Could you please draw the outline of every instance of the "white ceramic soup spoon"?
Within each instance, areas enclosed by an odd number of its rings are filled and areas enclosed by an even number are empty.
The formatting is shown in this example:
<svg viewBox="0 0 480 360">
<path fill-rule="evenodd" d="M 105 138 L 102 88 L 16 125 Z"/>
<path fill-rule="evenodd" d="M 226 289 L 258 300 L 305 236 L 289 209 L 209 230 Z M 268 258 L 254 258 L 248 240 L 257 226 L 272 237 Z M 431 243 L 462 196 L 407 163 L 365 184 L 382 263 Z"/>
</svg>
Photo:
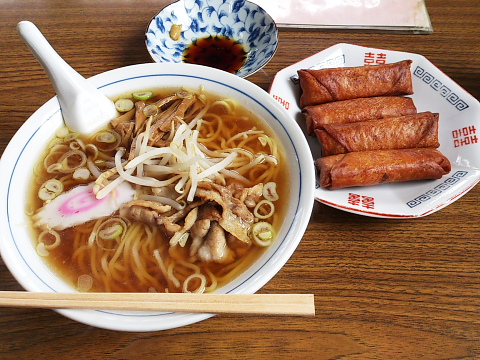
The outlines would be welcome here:
<svg viewBox="0 0 480 360">
<path fill-rule="evenodd" d="M 113 102 L 65 62 L 53 48 L 34 24 L 28 21 L 22 21 L 17 25 L 17 29 L 20 35 L 42 66 L 48 75 L 55 89 L 62 113 L 65 124 L 72 130 L 82 133 L 92 133 L 104 126 L 112 119 L 118 115 Z"/>
</svg>

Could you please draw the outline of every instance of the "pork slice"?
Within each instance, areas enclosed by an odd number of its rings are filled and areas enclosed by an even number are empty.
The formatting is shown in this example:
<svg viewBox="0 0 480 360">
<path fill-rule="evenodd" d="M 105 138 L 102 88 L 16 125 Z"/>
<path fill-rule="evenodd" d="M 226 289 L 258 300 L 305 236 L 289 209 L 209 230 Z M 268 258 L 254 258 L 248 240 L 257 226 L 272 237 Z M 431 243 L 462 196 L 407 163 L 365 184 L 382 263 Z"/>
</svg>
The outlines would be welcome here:
<svg viewBox="0 0 480 360">
<path fill-rule="evenodd" d="M 120 135 L 121 139 L 120 146 L 127 148 L 131 144 L 133 137 L 133 132 L 135 125 L 133 122 L 122 122 L 115 127 L 115 131 Z"/>
<path fill-rule="evenodd" d="M 212 222 L 211 226 L 202 244 L 199 248 L 197 254 L 199 259 L 203 262 L 213 262 L 223 264 L 227 264 L 232 263 L 235 259 L 235 254 L 227 245 L 225 233 L 224 229 L 216 222 Z"/>
<path fill-rule="evenodd" d="M 213 220 L 218 222 L 221 217 L 220 213 L 213 203 L 207 203 L 199 207 L 199 210 L 197 219 L 191 228 L 190 233 L 192 240 L 189 253 L 192 257 L 196 255 L 198 251 L 209 231 Z"/>
<path fill-rule="evenodd" d="M 262 196 L 263 189 L 263 185 L 264 184 L 260 183 L 250 188 L 244 188 L 241 193 L 239 197 L 240 200 L 249 208 L 254 208 L 260 200 Z"/>
<path fill-rule="evenodd" d="M 185 113 L 186 113 L 190 106 L 196 102 L 196 97 L 192 96 L 180 100 L 161 113 L 151 126 L 149 133 L 149 139 L 148 146 L 163 146 L 164 142 L 163 138 L 165 134 L 170 132 L 172 128 L 172 122 L 174 122 L 175 129 L 177 127 L 177 123 L 184 118 Z"/>
<path fill-rule="evenodd" d="M 191 210 L 185 218 L 184 224 L 182 228 L 176 232 L 170 240 L 170 246 L 174 246 L 180 243 L 181 246 L 185 246 L 185 243 L 181 244 L 180 242 L 182 238 L 192 227 L 196 223 L 198 215 L 198 207 L 196 207 Z"/>
<path fill-rule="evenodd" d="M 218 222 L 221 227 L 226 231 L 230 233 L 240 240 L 246 242 L 250 241 L 248 234 L 250 228 L 254 221 L 254 217 L 252 213 L 242 201 L 234 197 L 232 193 L 232 188 L 222 186 L 210 183 L 206 183 L 198 186 L 196 196 L 215 202 L 222 207 L 222 212 L 221 217 Z"/>
<path fill-rule="evenodd" d="M 146 105 L 147 104 L 143 101 L 137 101 L 135 104 L 135 134 L 136 136 L 140 133 L 144 131 L 145 126 L 147 118 L 147 117 L 143 111 Z"/>
<path fill-rule="evenodd" d="M 133 109 L 111 120 L 110 123 L 113 128 L 117 127 L 120 123 L 126 122 L 130 122 L 134 119 L 135 113 L 135 109 Z"/>
<path fill-rule="evenodd" d="M 206 201 L 201 199 L 191 203 L 183 209 L 179 210 L 172 214 L 168 213 L 162 214 L 157 221 L 158 224 L 163 224 L 169 235 L 172 236 L 177 232 L 181 230 L 182 226 L 178 224 L 181 220 L 185 219 L 188 214 L 194 209 L 198 207 Z"/>
<path fill-rule="evenodd" d="M 211 222 L 209 219 L 197 219 L 197 220 L 193 225 L 191 228 L 190 233 L 193 239 L 194 238 L 202 238 L 206 236 L 210 228 Z"/>
<path fill-rule="evenodd" d="M 123 205 L 120 209 L 120 216 L 122 216 L 135 221 L 140 221 L 149 225 L 156 225 L 159 223 L 160 215 L 168 212 L 172 209 L 170 205 L 164 205 L 156 202 L 145 200 L 133 200 Z"/>
</svg>

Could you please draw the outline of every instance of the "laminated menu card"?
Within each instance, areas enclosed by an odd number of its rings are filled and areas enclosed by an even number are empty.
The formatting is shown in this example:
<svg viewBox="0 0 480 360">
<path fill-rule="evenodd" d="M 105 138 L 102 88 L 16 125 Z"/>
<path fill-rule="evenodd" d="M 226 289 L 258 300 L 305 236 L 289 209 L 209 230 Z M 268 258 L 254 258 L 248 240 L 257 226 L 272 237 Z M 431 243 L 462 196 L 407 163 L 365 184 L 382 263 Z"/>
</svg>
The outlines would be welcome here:
<svg viewBox="0 0 480 360">
<path fill-rule="evenodd" d="M 433 30 L 424 0 L 284 0 L 280 1 L 264 0 L 250 0 L 259 5 L 267 11 L 277 23 L 278 27 L 301 28 L 344 29 L 362 31 L 392 31 L 408 33 L 431 33 Z"/>
</svg>

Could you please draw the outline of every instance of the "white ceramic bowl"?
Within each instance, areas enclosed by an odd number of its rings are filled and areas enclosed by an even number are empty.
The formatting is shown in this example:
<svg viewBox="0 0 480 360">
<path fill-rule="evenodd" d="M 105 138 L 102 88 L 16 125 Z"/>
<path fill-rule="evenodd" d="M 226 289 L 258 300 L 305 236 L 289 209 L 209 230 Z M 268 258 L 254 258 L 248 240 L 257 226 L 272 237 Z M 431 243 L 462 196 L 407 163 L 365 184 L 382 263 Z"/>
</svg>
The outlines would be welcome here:
<svg viewBox="0 0 480 360">
<path fill-rule="evenodd" d="M 185 50 L 193 41 L 210 36 L 224 36 L 239 42 L 247 53 L 246 61 L 236 74 L 241 77 L 245 77 L 251 75 L 265 66 L 274 55 L 278 44 L 278 32 L 275 22 L 266 11 L 254 3 L 243 0 L 179 0 L 163 8 L 152 20 L 149 24 L 146 33 L 146 46 L 153 60 L 157 62 L 182 62 Z M 178 40 L 171 39 L 170 32 L 172 25 L 181 25 L 181 34 Z"/>
<path fill-rule="evenodd" d="M 285 147 L 291 176 L 290 182 L 291 186 L 290 205 L 277 239 L 249 269 L 232 282 L 217 291 L 221 293 L 254 293 L 270 280 L 285 264 L 300 242 L 309 221 L 314 200 L 314 172 L 312 155 L 302 132 L 291 116 L 267 93 L 255 85 L 239 77 L 211 68 L 188 64 L 160 64 L 152 63 L 126 67 L 106 72 L 88 79 L 108 96 L 114 97 L 127 91 L 174 86 L 184 86 L 190 88 L 199 88 L 202 84 L 207 91 L 234 98 L 263 118 L 272 127 Z M 37 157 L 53 134 L 63 124 L 57 98 L 52 98 L 28 119 L 11 140 L 1 158 L 0 171 L 4 175 L 0 180 L 0 250 L 4 261 L 18 282 L 28 291 L 71 292 L 76 291 L 60 279 L 37 255 L 29 232 L 28 219 L 25 214 L 26 192 Z M 61 314 L 80 322 L 102 328 L 126 331 L 150 331 L 167 329 L 186 325 L 209 318 L 212 314 L 156 313 L 85 310 L 58 310 Z"/>
</svg>

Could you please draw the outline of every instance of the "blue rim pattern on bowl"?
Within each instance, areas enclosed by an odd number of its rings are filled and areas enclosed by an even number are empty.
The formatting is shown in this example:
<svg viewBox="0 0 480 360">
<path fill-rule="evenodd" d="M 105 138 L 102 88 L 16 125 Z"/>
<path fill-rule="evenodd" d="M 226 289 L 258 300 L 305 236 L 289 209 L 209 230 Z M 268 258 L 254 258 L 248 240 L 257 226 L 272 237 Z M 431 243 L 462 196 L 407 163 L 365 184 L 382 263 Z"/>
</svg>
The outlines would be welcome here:
<svg viewBox="0 0 480 360">
<path fill-rule="evenodd" d="M 307 146 L 297 146 L 291 137 L 301 135 L 294 122 L 280 120 L 282 110 L 273 99 L 271 105 L 259 100 L 259 89 L 249 82 L 244 83 L 248 88 L 241 88 L 242 80 L 230 74 L 225 75 L 234 78 L 231 84 L 225 79 L 210 79 L 209 73 L 216 70 L 200 66 L 183 64 L 167 65 L 167 69 L 155 68 L 156 64 L 145 64 L 129 66 L 127 75 L 112 76 L 123 69 L 113 70 L 90 79 L 98 80 L 95 85 L 108 93 L 108 89 L 119 83 L 126 83 L 140 79 L 155 78 L 176 78 L 181 83 L 193 78 L 201 80 L 210 86 L 228 89 L 256 105 L 273 119 L 272 124 L 279 127 L 293 147 L 291 154 L 299 166 L 297 183 L 303 184 L 293 196 L 309 200 L 307 204 L 290 209 L 293 219 L 289 226 L 284 229 L 286 237 L 267 250 L 261 263 L 257 263 L 248 270 L 245 277 L 235 280 L 232 284 L 225 287 L 224 291 L 237 293 L 255 292 L 274 276 L 290 257 L 301 239 L 298 234 L 304 232 L 307 225 L 313 203 L 314 175 L 313 166 L 308 159 L 309 151 Z M 22 157 L 26 157 L 29 152 L 30 144 L 40 140 L 44 134 L 57 126 L 61 119 L 57 102 L 52 100 L 39 110 L 39 115 L 29 119 L 15 136 L 21 138 L 24 134 L 28 134 L 27 141 L 17 148 L 12 144 L 8 144 L 0 165 L 11 175 L 2 179 L 0 197 L 5 199 L 6 217 L 0 221 L 9 230 L 1 235 L 0 250 L 7 266 L 15 274 L 22 273 L 17 279 L 28 291 L 65 291 L 65 285 L 43 265 L 39 273 L 36 265 L 31 267 L 29 262 L 33 256 L 36 262 L 40 262 L 33 247 L 21 245 L 25 238 L 25 226 L 17 223 L 18 213 L 23 213 L 23 208 L 18 206 L 18 190 L 24 186 L 17 180 L 23 177 L 19 165 Z M 157 331 L 187 325 L 210 318 L 212 314 L 161 313 L 155 312 L 125 312 L 86 310 L 57 310 L 63 315 L 74 320 L 102 328 L 125 331 Z M 269 271 L 264 271 L 268 263 Z M 178 66 L 179 70 L 172 70 Z"/>
<path fill-rule="evenodd" d="M 263 67 L 275 54 L 278 44 L 278 30 L 274 21 L 265 10 L 255 4 L 245 0 L 180 0 L 162 9 L 151 21 L 146 32 L 146 46 L 154 62 L 172 62 L 176 63 L 183 62 L 183 54 L 186 49 L 193 41 L 210 36 L 220 35 L 234 39 L 243 45 L 248 54 L 246 62 L 236 75 L 242 77 L 249 76 Z M 173 40 L 170 36 L 171 26 L 182 24 L 181 34 L 179 40 Z"/>
</svg>

